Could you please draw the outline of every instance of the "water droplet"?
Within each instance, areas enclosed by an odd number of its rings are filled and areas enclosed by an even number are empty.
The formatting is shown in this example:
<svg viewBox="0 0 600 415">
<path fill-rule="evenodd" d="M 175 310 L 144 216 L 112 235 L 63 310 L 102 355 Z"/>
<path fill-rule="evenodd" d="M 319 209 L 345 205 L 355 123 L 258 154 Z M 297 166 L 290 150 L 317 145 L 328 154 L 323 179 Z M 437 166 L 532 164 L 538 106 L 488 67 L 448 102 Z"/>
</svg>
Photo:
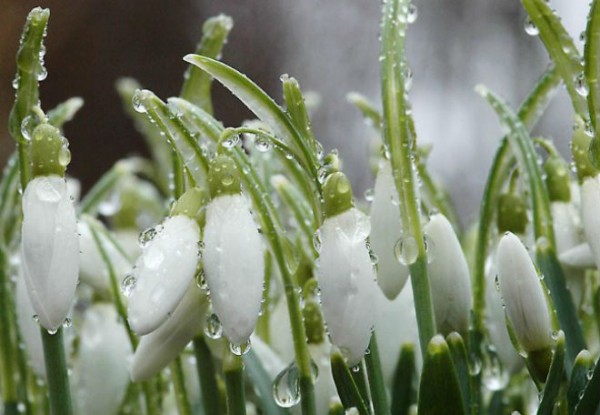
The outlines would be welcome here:
<svg viewBox="0 0 600 415">
<path fill-rule="evenodd" d="M 356 373 L 360 372 L 361 368 L 360 364 L 356 364 L 356 365 L 351 367 L 351 371 L 354 373 Z"/>
<path fill-rule="evenodd" d="M 271 148 L 272 147 L 271 143 L 268 138 L 263 135 L 257 135 L 254 143 L 256 150 L 262 153 L 268 152 Z"/>
<path fill-rule="evenodd" d="M 125 297 L 129 297 L 136 286 L 137 280 L 134 274 L 130 273 L 125 276 L 121 283 L 121 291 Z"/>
<path fill-rule="evenodd" d="M 592 379 L 594 372 L 594 368 L 592 368 L 586 373 L 586 377 L 588 381 Z"/>
<path fill-rule="evenodd" d="M 499 279 L 499 275 L 497 273 L 494 279 L 494 282 L 495 288 L 497 292 L 501 292 L 501 288 Z"/>
<path fill-rule="evenodd" d="M 374 189 L 370 188 L 365 191 L 364 196 L 365 200 L 370 203 L 371 202 L 373 201 L 374 197 Z"/>
<path fill-rule="evenodd" d="M 70 328 L 72 325 L 72 321 L 71 319 L 67 317 L 63 322 L 63 328 Z"/>
<path fill-rule="evenodd" d="M 26 407 L 25 403 L 21 402 L 20 401 L 17 405 L 17 409 L 19 413 L 25 413 L 26 409 Z"/>
<path fill-rule="evenodd" d="M 144 94 L 145 91 L 137 90 L 133 96 L 132 101 L 133 107 L 136 112 L 141 113 L 146 113 L 147 109 L 143 101 L 147 94 Z"/>
<path fill-rule="evenodd" d="M 20 78 L 18 74 L 13 78 L 12 82 L 12 86 L 14 90 L 18 89 L 19 81 L 20 83 Z"/>
<path fill-rule="evenodd" d="M 196 285 L 202 290 L 206 291 L 208 290 L 208 286 L 206 280 L 204 270 L 203 268 L 200 268 L 196 274 L 195 277 Z"/>
<path fill-rule="evenodd" d="M 416 6 L 417 5 L 411 4 L 408 6 L 406 18 L 407 23 L 411 24 L 415 22 L 417 20 L 418 16 L 418 10 Z"/>
<path fill-rule="evenodd" d="M 145 230 L 140 234 L 138 238 L 138 242 L 141 248 L 143 248 L 147 246 L 153 239 L 158 233 L 157 229 L 153 227 L 152 227 Z"/>
<path fill-rule="evenodd" d="M 44 65 L 40 65 L 38 69 L 37 75 L 37 79 L 38 81 L 42 81 L 46 79 L 48 74 L 47 70 Z"/>
<path fill-rule="evenodd" d="M 34 322 L 39 324 L 39 320 L 40 322 L 38 314 L 34 314 L 32 317 L 32 318 Z"/>
<path fill-rule="evenodd" d="M 293 158 L 293 154 L 291 153 L 285 153 L 285 158 L 288 160 L 292 160 Z"/>
<path fill-rule="evenodd" d="M 234 178 L 232 174 L 224 174 L 221 179 L 221 183 L 225 186 L 229 186 L 233 184 L 234 180 Z"/>
<path fill-rule="evenodd" d="M 485 364 L 482 369 L 482 381 L 486 388 L 491 391 L 497 391 L 503 389 L 507 384 L 509 380 L 509 373 L 505 371 L 499 358 L 495 351 L 489 350 Z"/>
<path fill-rule="evenodd" d="M 71 153 L 69 149 L 65 146 L 63 145 L 60 149 L 58 155 L 58 161 L 61 166 L 65 167 L 70 163 L 71 159 Z"/>
<path fill-rule="evenodd" d="M 312 239 L 313 246 L 316 252 L 320 252 L 322 244 L 321 239 L 321 234 L 319 230 L 317 230 L 313 236 L 313 241 Z"/>
<path fill-rule="evenodd" d="M 277 376 L 274 381 L 272 390 L 274 399 L 277 405 L 283 408 L 290 408 L 298 404 L 301 398 L 299 383 L 299 375 L 298 370 L 294 363 L 292 363 L 281 372 Z"/>
<path fill-rule="evenodd" d="M 580 401 L 583 397 L 585 393 L 585 389 L 582 389 L 578 394 L 578 398 Z"/>
<path fill-rule="evenodd" d="M 246 341 L 238 345 L 234 345 L 233 343 L 230 343 L 230 351 L 234 354 L 238 356 L 241 356 L 247 353 L 248 353 L 251 348 L 251 343 L 250 339 L 247 339 Z"/>
<path fill-rule="evenodd" d="M 559 333 L 557 330 L 551 330 L 550 332 L 550 336 L 555 342 L 558 339 Z"/>
<path fill-rule="evenodd" d="M 229 137 L 222 141 L 222 146 L 227 149 L 231 149 L 237 145 L 240 141 L 240 139 L 239 135 L 235 134 L 234 135 L 230 135 Z"/>
<path fill-rule="evenodd" d="M 28 141 L 32 139 L 33 131 L 41 122 L 37 114 L 34 113 L 27 116 L 22 120 L 20 131 L 24 139 Z"/>
<path fill-rule="evenodd" d="M 583 97 L 587 97 L 589 93 L 589 88 L 586 81 L 584 73 L 579 73 L 581 74 L 577 75 L 574 81 L 575 85 L 576 92 Z"/>
<path fill-rule="evenodd" d="M 47 333 L 51 335 L 55 335 L 58 331 L 58 329 L 49 329 L 48 328 Z"/>
<path fill-rule="evenodd" d="M 481 371 L 481 361 L 478 356 L 474 353 L 471 353 L 468 358 L 469 374 L 472 376 L 477 376 Z"/>
<path fill-rule="evenodd" d="M 207 318 L 206 323 L 204 330 L 204 334 L 209 338 L 214 339 L 218 339 L 222 337 L 223 332 L 221 323 L 219 317 L 215 313 L 211 313 Z"/>
<path fill-rule="evenodd" d="M 432 264 L 435 259 L 435 245 L 432 239 L 425 235 L 424 238 L 425 249 L 427 256 L 427 262 Z"/>
<path fill-rule="evenodd" d="M 394 247 L 394 254 L 397 260 L 402 264 L 407 266 L 413 264 L 417 260 L 418 256 L 418 247 L 416 239 L 411 235 L 407 235 L 400 238 L 396 243 Z"/>
<path fill-rule="evenodd" d="M 526 33 L 531 36 L 535 36 L 539 35 L 539 30 L 538 28 L 532 20 L 528 17 L 525 22 L 524 27 Z"/>
</svg>

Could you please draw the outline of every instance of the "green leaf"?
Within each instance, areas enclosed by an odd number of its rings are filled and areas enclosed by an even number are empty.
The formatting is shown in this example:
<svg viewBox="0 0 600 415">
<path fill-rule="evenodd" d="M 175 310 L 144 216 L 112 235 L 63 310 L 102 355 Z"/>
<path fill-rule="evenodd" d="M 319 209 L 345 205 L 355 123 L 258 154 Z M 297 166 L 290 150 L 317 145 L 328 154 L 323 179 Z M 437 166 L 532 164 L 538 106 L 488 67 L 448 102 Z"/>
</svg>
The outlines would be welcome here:
<svg viewBox="0 0 600 415">
<path fill-rule="evenodd" d="M 446 337 L 446 341 L 449 347 L 458 378 L 462 397 L 463 397 L 463 404 L 465 408 L 469 407 L 471 391 L 471 377 L 470 375 L 466 348 L 464 340 L 459 333 L 453 332 Z"/>
<path fill-rule="evenodd" d="M 424 362 L 419 390 L 418 405 L 418 411 L 419 415 L 466 415 L 466 410 L 461 392 L 459 380 L 449 347 L 444 338 L 440 335 L 435 335 L 428 344 Z"/>
<path fill-rule="evenodd" d="M 220 402 L 221 398 L 217 383 L 216 370 L 212 354 L 206 342 L 201 335 L 193 339 L 194 351 L 196 356 L 198 377 L 202 394 L 202 402 L 205 414 L 220 415 L 222 414 Z"/>
<path fill-rule="evenodd" d="M 310 151 L 307 143 L 286 113 L 265 92 L 246 76 L 227 65 L 207 57 L 192 54 L 185 56 L 184 60 L 204 70 L 220 82 L 245 104 L 256 116 L 271 127 L 276 135 L 282 137 L 297 152 L 296 156 L 306 165 L 311 167 L 311 174 L 316 180 L 317 176 L 316 166 L 318 165 L 315 154 Z"/>
<path fill-rule="evenodd" d="M 363 95 L 356 92 L 352 92 L 347 94 L 346 99 L 351 103 L 360 111 L 365 119 L 369 121 L 374 128 L 378 131 L 380 131 L 382 127 L 382 122 L 381 115 L 378 109 Z"/>
<path fill-rule="evenodd" d="M 371 397 L 373 404 L 374 413 L 383 415 L 390 414 L 390 408 L 382 373 L 379 351 L 375 333 L 373 332 L 369 346 L 370 353 L 366 354 L 364 359 L 366 365 Z"/>
<path fill-rule="evenodd" d="M 416 392 L 415 387 L 417 376 L 415 362 L 415 352 L 413 343 L 402 344 L 399 358 L 395 372 L 392 388 L 392 398 L 391 413 L 395 415 L 408 415 L 411 406 L 415 401 Z"/>
<path fill-rule="evenodd" d="M 283 90 L 284 100 L 287 108 L 287 112 L 305 141 L 311 144 L 310 145 L 312 153 L 318 155 L 319 152 L 322 152 L 322 148 L 316 139 L 312 131 L 309 115 L 305 103 L 305 99 L 300 88 L 298 81 L 294 78 L 284 74 L 281 78 L 283 85 Z"/>
<path fill-rule="evenodd" d="M 588 371 L 588 382 L 583 394 L 576 407 L 575 411 L 575 415 L 582 415 L 593 414 L 598 409 L 600 402 L 600 395 L 598 392 L 600 389 L 600 361 L 597 360 L 593 370 Z"/>
<path fill-rule="evenodd" d="M 537 161 L 538 157 L 528 133 L 523 124 L 506 103 L 497 96 L 482 86 L 478 86 L 477 90 L 490 104 L 498 116 L 502 125 L 507 129 L 509 142 L 519 164 L 521 171 L 527 172 L 533 213 L 534 232 L 536 239 L 536 255 L 541 272 L 550 291 L 552 300 L 555 307 L 560 327 L 566 333 L 567 356 L 571 366 L 578 352 L 586 347 L 582 330 L 572 298 L 566 286 L 565 276 L 561 266 L 556 256 L 555 243 L 548 195 L 543 185 L 541 168 Z"/>
<path fill-rule="evenodd" d="M 13 154 L 9 159 L 4 169 L 0 183 L 0 249 L 5 250 L 11 245 L 15 230 L 20 223 L 19 192 L 19 165 L 17 159 L 17 155 Z"/>
<path fill-rule="evenodd" d="M 80 110 L 84 103 L 83 99 L 80 97 L 73 97 L 58 105 L 47 113 L 48 123 L 62 130 L 63 125 L 67 122 L 71 121 L 79 110 Z"/>
<path fill-rule="evenodd" d="M 600 143 L 600 86 L 599 82 L 600 72 L 600 2 L 594 0 L 591 5 L 589 16 L 586 29 L 586 40 L 584 50 L 584 78 L 579 77 L 576 81 L 584 83 L 580 87 L 587 91 L 587 101 L 589 113 L 589 119 L 594 131 L 594 142 L 595 146 L 593 148 L 597 150 Z M 598 167 L 600 164 L 600 151 L 595 151 L 592 162 Z"/>
<path fill-rule="evenodd" d="M 587 112 L 585 100 L 577 91 L 575 84 L 575 79 L 583 73 L 583 68 L 578 50 L 569 34 L 565 29 L 556 13 L 545 0 L 522 0 L 523 5 L 532 21 L 539 30 L 539 35 L 545 46 L 550 56 L 562 78 L 571 99 L 575 112 L 585 119 Z"/>
<path fill-rule="evenodd" d="M 582 397 L 586 386 L 587 386 L 589 374 L 593 372 L 594 362 L 591 353 L 587 350 L 582 350 L 577 356 L 574 363 L 570 378 L 567 394 L 568 405 L 570 414 L 574 413 L 576 407 L 580 400 L 580 396 Z"/>
<path fill-rule="evenodd" d="M 243 368 L 244 369 L 242 358 L 232 353 L 229 349 L 229 347 L 225 347 L 223 355 L 223 369 L 226 387 L 227 415 L 246 415 L 246 410 Z"/>
<path fill-rule="evenodd" d="M 556 402 L 559 398 L 559 393 L 564 371 L 565 343 L 565 335 L 563 331 L 559 331 L 549 372 L 543 392 L 543 395 L 537 411 L 537 415 L 551 415 L 553 411 Z"/>
<path fill-rule="evenodd" d="M 256 354 L 251 350 L 243 356 L 245 367 L 245 371 L 257 393 L 260 408 L 265 415 L 284 415 L 289 413 L 287 410 L 277 405 L 274 400 L 272 391 L 273 387 L 273 383 Z"/>
<path fill-rule="evenodd" d="M 346 410 L 353 407 L 358 409 L 359 414 L 364 415 L 369 415 L 367 405 L 363 399 L 346 364 L 342 355 L 339 351 L 336 350 L 332 352 L 331 359 L 331 370 L 338 394 L 343 405 Z"/>
<path fill-rule="evenodd" d="M 210 18 L 203 24 L 203 36 L 195 52 L 197 55 L 201 55 L 209 57 L 213 59 L 219 59 L 223 47 L 227 41 L 227 37 L 233 26 L 233 22 L 232 18 L 223 14 Z M 184 75 L 184 81 L 180 95 L 184 99 L 198 106 L 212 115 L 212 106 L 211 91 L 212 77 L 204 71 L 192 65 L 186 71 Z"/>
</svg>

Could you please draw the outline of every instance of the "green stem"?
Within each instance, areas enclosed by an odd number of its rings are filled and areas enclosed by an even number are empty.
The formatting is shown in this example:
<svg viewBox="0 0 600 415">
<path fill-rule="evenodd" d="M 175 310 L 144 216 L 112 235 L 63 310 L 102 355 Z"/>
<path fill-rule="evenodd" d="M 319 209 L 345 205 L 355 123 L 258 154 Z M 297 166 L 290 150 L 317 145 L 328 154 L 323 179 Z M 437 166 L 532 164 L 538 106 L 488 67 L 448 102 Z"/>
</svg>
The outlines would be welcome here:
<svg viewBox="0 0 600 415">
<path fill-rule="evenodd" d="M 379 415 L 390 414 L 390 409 L 389 405 L 382 373 L 381 365 L 377 341 L 375 333 L 373 333 L 370 342 L 369 349 L 370 353 L 366 354 L 364 359 L 366 364 L 368 378 L 371 396 L 373 404 L 374 412 Z"/>
<path fill-rule="evenodd" d="M 60 327 L 55 334 L 49 334 L 47 330 L 42 327 L 41 332 L 47 377 L 47 381 L 51 412 L 52 415 L 72 415 L 72 409 L 68 373 L 63 342 L 63 331 Z"/>
<path fill-rule="evenodd" d="M 220 394 L 217 382 L 215 368 L 212 354 L 202 335 L 193 339 L 194 351 L 196 356 L 198 376 L 202 394 L 202 401 L 204 408 L 205 415 L 221 415 Z"/>
<path fill-rule="evenodd" d="M 228 415 L 246 415 L 245 397 L 243 373 L 243 362 L 241 356 L 234 355 L 227 346 L 223 358 L 223 368 L 227 392 L 226 394 Z"/>
<path fill-rule="evenodd" d="M 173 385 L 179 414 L 182 415 L 192 415 L 192 410 L 187 395 L 187 391 L 185 385 L 185 377 L 182 368 L 181 357 L 178 355 L 170 366 L 171 370 L 171 377 L 173 381 Z"/>
</svg>

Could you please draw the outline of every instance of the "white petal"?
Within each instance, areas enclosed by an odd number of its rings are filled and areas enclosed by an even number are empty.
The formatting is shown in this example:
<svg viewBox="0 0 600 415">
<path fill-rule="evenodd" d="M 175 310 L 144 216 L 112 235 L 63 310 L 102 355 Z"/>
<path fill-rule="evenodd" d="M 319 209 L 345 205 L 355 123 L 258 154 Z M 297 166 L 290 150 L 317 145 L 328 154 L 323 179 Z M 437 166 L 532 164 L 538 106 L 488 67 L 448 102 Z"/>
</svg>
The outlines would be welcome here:
<svg viewBox="0 0 600 415">
<path fill-rule="evenodd" d="M 316 272 L 320 288 L 323 312 L 331 340 L 342 352 L 351 366 L 357 364 L 363 356 L 369 342 L 376 315 L 376 296 L 378 291 L 373 267 L 365 242 L 368 231 L 363 223 L 366 219 L 364 214 L 354 208 L 325 220 L 321 228 L 321 247 L 318 266 Z"/>
<path fill-rule="evenodd" d="M 141 335 L 147 334 L 159 327 L 173 312 L 184 295 L 189 284 L 193 280 L 198 262 L 198 245 L 200 238 L 199 227 L 195 221 L 184 215 L 178 215 L 165 219 L 161 229 L 147 245 L 138 259 L 133 274 L 136 280 L 135 286 L 129 298 L 128 309 L 128 319 L 132 329 L 137 333 Z"/>
<path fill-rule="evenodd" d="M 109 415 L 116 414 L 124 397 L 129 380 L 128 363 L 132 353 L 130 342 L 124 327 L 119 321 L 117 313 L 112 305 L 104 304 L 95 304 L 86 311 L 85 318 L 81 329 L 77 360 L 74 369 L 73 389 L 76 403 L 80 413 L 90 415 Z"/>
<path fill-rule="evenodd" d="M 94 239 L 88 223 L 84 221 L 78 223 L 78 230 L 80 237 L 80 275 L 81 281 L 86 283 L 98 290 L 110 292 L 111 288 L 108 269 Z M 129 261 L 110 243 L 104 235 L 98 234 L 99 238 L 113 266 L 117 278 L 119 282 L 131 268 Z"/>
<path fill-rule="evenodd" d="M 208 304 L 206 294 L 192 281 L 189 286 L 183 298 L 169 319 L 157 329 L 151 333 L 142 337 L 135 352 L 131 369 L 131 379 L 135 382 L 145 380 L 153 376 L 169 364 L 185 347 L 193 338 L 201 332 L 204 326 L 206 309 Z"/>
<path fill-rule="evenodd" d="M 497 258 L 498 275 L 502 294 L 506 307 L 506 311 L 517 338 L 525 351 L 533 351 L 548 348 L 551 344 L 551 328 L 550 315 L 539 277 L 527 250 L 518 237 L 511 233 L 507 233 L 501 239 L 498 247 Z"/>
<path fill-rule="evenodd" d="M 242 344 L 247 340 L 254 329 L 260 311 L 263 289 L 264 267 L 264 252 L 263 243 L 251 213 L 248 201 L 241 195 L 224 195 L 213 199 L 207 207 L 204 234 L 205 249 L 203 254 L 205 275 L 210 291 L 210 295 L 214 310 L 221 322 L 224 333 L 231 343 L 237 345 Z"/>
<path fill-rule="evenodd" d="M 587 243 L 583 243 L 562 252 L 559 256 L 559 260 L 565 265 L 576 268 L 591 268 L 596 266 L 595 259 L 589 244 Z"/>
<path fill-rule="evenodd" d="M 28 184 L 23 197 L 23 216 L 21 249 L 23 262 L 23 271 L 32 305 L 42 326 L 49 330 L 55 330 L 61 326 L 73 301 L 78 278 L 79 260 L 79 245 L 75 212 L 72 202 L 68 194 L 65 179 L 57 176 L 36 177 Z"/>
<path fill-rule="evenodd" d="M 377 281 L 381 289 L 390 300 L 397 297 L 406 282 L 409 275 L 409 268 L 398 261 L 394 253 L 395 244 L 401 238 L 402 232 L 400 213 L 398 205 L 398 197 L 391 171 L 390 163 L 383 160 L 380 164 L 375 184 L 373 200 L 370 211 L 371 232 L 369 240 L 371 248 L 378 258 L 377 273 Z"/>
<path fill-rule="evenodd" d="M 464 334 L 468 332 L 470 310 L 472 306 L 472 300 L 469 269 L 459 241 L 450 222 L 441 214 L 434 214 L 424 228 L 424 232 L 429 241 L 432 258 L 428 265 L 428 275 L 430 280 L 431 292 L 438 331 L 446 335 L 453 331 L 457 331 Z"/>
<path fill-rule="evenodd" d="M 561 254 L 566 251 L 581 243 L 582 239 L 579 216 L 577 211 L 570 202 L 551 202 L 551 209 L 553 221 L 553 227 L 555 235 L 557 254 Z"/>
<path fill-rule="evenodd" d="M 17 322 L 21 338 L 28 356 L 28 361 L 35 374 L 41 378 L 46 380 L 46 372 L 43 348 L 39 324 L 35 322 L 33 316 L 36 314 L 31 305 L 24 280 L 20 274 L 16 284 L 16 296 Z"/>
<path fill-rule="evenodd" d="M 591 249 L 597 267 L 600 266 L 600 215 L 597 213 L 600 205 L 600 178 L 596 176 L 594 177 L 585 179 L 581 187 L 581 206 L 583 227 L 586 239 Z"/>
</svg>

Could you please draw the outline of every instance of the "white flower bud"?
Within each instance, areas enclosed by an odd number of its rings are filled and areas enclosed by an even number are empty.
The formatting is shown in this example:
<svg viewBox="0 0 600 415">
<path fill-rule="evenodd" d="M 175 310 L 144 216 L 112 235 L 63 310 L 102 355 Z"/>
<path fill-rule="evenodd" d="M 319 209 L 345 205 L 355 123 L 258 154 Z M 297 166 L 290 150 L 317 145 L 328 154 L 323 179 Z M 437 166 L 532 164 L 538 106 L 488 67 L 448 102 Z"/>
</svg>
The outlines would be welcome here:
<svg viewBox="0 0 600 415">
<path fill-rule="evenodd" d="M 23 196 L 23 216 L 21 249 L 23 265 L 23 274 L 27 287 L 32 306 L 42 326 L 51 331 L 57 330 L 63 323 L 72 304 L 78 279 L 79 261 L 79 245 L 75 212 L 73 205 L 68 193 L 65 179 L 58 176 L 42 176 L 34 178 L 27 186 Z"/>
<path fill-rule="evenodd" d="M 378 258 L 377 269 L 377 281 L 381 289 L 388 299 L 394 299 L 400 292 L 408 279 L 409 273 L 408 267 L 400 263 L 396 257 L 394 251 L 395 244 L 402 236 L 402 227 L 398 202 L 399 200 L 389 162 L 384 160 L 380 162 L 374 189 L 374 196 L 370 211 L 371 232 L 369 239 L 371 248 Z"/>
<path fill-rule="evenodd" d="M 590 247 L 589 243 L 583 243 L 564 251 L 559 255 L 559 259 L 562 264 L 575 268 L 592 268 L 596 266 L 594 256 Z"/>
<path fill-rule="evenodd" d="M 224 334 L 233 345 L 241 345 L 247 341 L 256 324 L 261 306 L 265 265 L 263 243 L 255 222 L 250 211 L 250 204 L 242 194 L 224 194 L 213 198 L 207 207 L 204 234 L 205 249 L 203 257 L 205 274 L 213 307 L 222 325 Z"/>
<path fill-rule="evenodd" d="M 73 378 L 74 402 L 78 409 L 78 413 L 93 415 L 111 415 L 117 413 L 124 397 L 129 380 L 128 363 L 132 353 L 130 342 L 124 327 L 119 321 L 118 316 L 113 306 L 108 304 L 95 304 L 86 311 L 84 322 L 81 328 L 77 359 L 73 369 Z"/>
<path fill-rule="evenodd" d="M 340 349 L 350 366 L 356 365 L 362 358 L 369 343 L 376 315 L 377 284 L 375 280 L 375 272 L 365 242 L 370 230 L 369 219 L 356 208 L 350 208 L 342 213 L 325 219 L 320 229 L 321 237 L 321 248 L 316 273 L 321 291 L 322 309 L 332 343 Z"/>
<path fill-rule="evenodd" d="M 176 215 L 166 219 L 160 227 L 154 237 L 148 241 L 136 263 L 133 274 L 136 283 L 129 298 L 128 309 L 128 320 L 133 330 L 140 335 L 148 334 L 159 327 L 173 312 L 183 297 L 189 284 L 193 280 L 198 263 L 200 232 L 197 222 L 184 215 Z"/>
<path fill-rule="evenodd" d="M 597 267 L 600 266 L 600 216 L 598 213 L 598 208 L 600 205 L 600 176 L 594 176 L 585 179 L 581 187 L 581 208 L 584 233 L 587 241 L 591 249 Z"/>
<path fill-rule="evenodd" d="M 470 311 L 472 306 L 472 298 L 469 269 L 459 241 L 450 222 L 441 214 L 434 214 L 424 228 L 424 232 L 427 238 L 431 257 L 428 264 L 428 275 L 430 280 L 431 292 L 438 332 L 446 335 L 453 331 L 459 332 L 464 334 L 468 331 Z"/>
<path fill-rule="evenodd" d="M 131 378 L 134 382 L 146 380 L 159 372 L 181 353 L 188 343 L 201 332 L 204 326 L 206 310 L 208 303 L 205 293 L 197 287 L 193 280 L 189 286 L 183 298 L 169 319 L 157 329 L 151 333 L 142 337 L 135 352 L 131 369 Z"/>
<path fill-rule="evenodd" d="M 498 274 L 501 291 L 505 304 L 507 314 L 521 347 L 527 352 L 546 349 L 551 346 L 551 322 L 548 307 L 541 283 L 534 265 L 527 250 L 518 237 L 511 233 L 506 233 L 500 241 L 497 253 L 497 260 Z"/>
</svg>

